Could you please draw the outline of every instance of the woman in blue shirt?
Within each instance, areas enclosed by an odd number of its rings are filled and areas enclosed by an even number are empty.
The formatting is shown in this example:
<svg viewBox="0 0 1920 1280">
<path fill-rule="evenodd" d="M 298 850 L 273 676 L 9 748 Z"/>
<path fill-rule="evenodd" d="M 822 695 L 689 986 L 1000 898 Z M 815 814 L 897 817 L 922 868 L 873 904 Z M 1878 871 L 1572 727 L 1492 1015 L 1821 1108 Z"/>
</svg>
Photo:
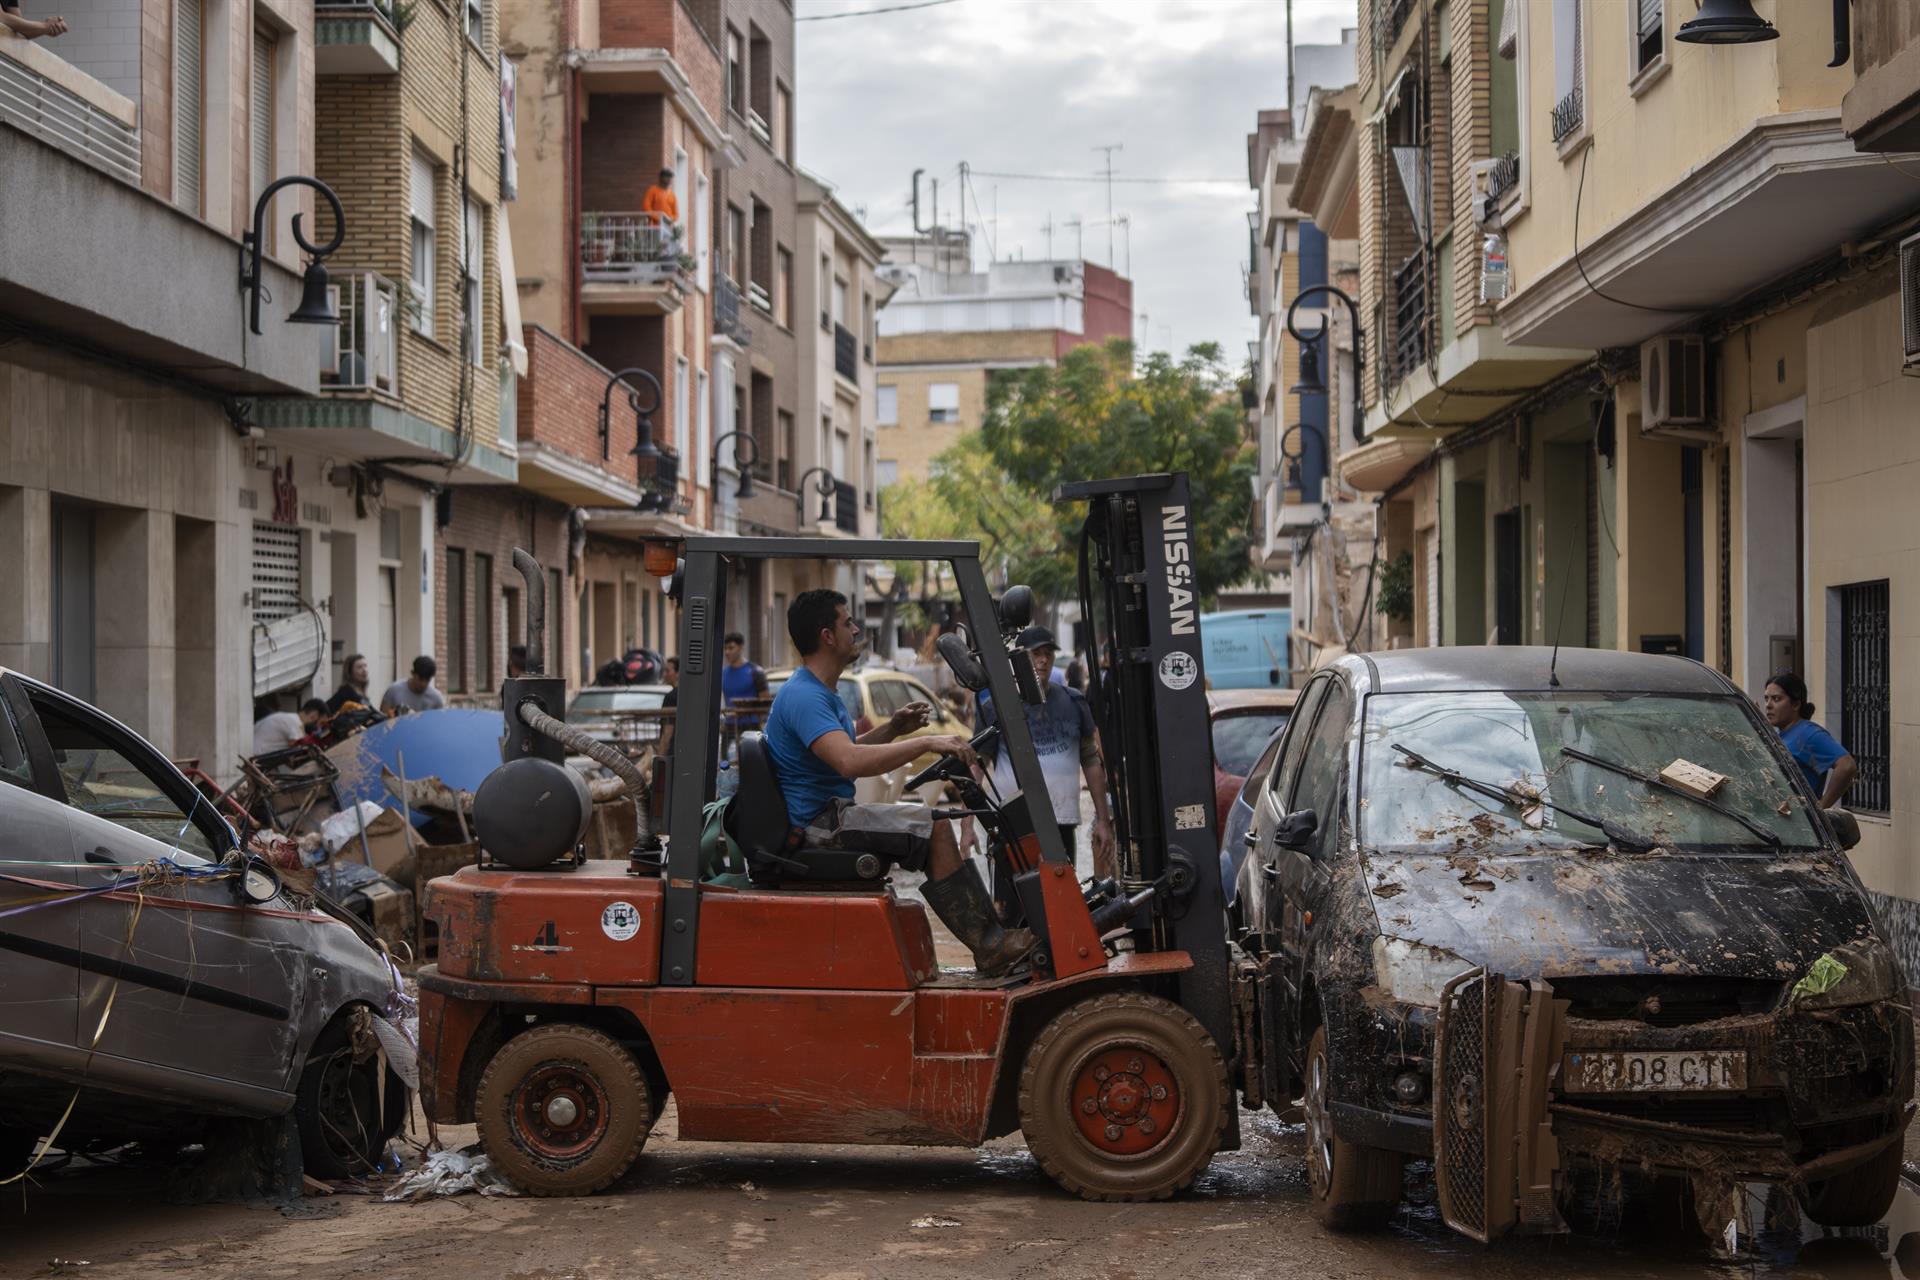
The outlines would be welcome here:
<svg viewBox="0 0 1920 1280">
<path fill-rule="evenodd" d="M 1857 773 L 1857 761 L 1825 728 L 1812 720 L 1815 710 L 1803 681 L 1793 672 L 1779 672 L 1770 678 L 1764 690 L 1763 708 L 1766 718 L 1779 732 L 1791 755 L 1803 770 L 1823 809 L 1834 807 Z"/>
</svg>

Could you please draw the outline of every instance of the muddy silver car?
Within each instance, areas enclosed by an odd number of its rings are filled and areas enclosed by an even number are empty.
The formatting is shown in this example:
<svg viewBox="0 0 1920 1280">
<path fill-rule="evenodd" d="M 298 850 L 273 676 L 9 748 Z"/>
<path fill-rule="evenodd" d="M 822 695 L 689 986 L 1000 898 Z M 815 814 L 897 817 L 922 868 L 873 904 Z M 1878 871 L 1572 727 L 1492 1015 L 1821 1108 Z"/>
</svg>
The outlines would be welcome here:
<svg viewBox="0 0 1920 1280">
<path fill-rule="evenodd" d="M 1809 1217 L 1832 1226 L 1875 1222 L 1887 1209 L 1901 1176 L 1901 1137 L 1912 1115 L 1913 1031 L 1905 979 L 1827 815 L 1750 701 L 1718 674 L 1683 658 L 1510 647 L 1392 652 L 1345 658 L 1307 685 L 1259 796 L 1238 885 L 1239 947 L 1260 974 L 1276 1064 L 1267 1097 L 1304 1097 L 1314 1207 L 1324 1223 L 1349 1229 L 1381 1223 L 1399 1201 L 1405 1160 L 1431 1158 L 1446 1221 L 1481 1240 L 1511 1229 L 1561 1230 L 1576 1189 L 1652 1173 L 1686 1180 L 1699 1222 L 1717 1238 L 1741 1211 L 1736 1183 L 1760 1179 L 1793 1189 Z"/>
<path fill-rule="evenodd" d="M 350 915 L 288 899 L 270 869 L 244 861 L 234 831 L 169 761 L 138 735 L 86 703 L 30 678 L 0 669 L 0 1050 L 0 1178 L 15 1174 L 79 1096 L 57 1139 L 61 1149 L 201 1140 L 212 1117 L 296 1117 L 306 1171 L 329 1178 L 368 1172 L 403 1119 L 407 1093 L 392 1065 L 405 1059 L 405 1043 L 393 1044 L 398 974 Z"/>
</svg>

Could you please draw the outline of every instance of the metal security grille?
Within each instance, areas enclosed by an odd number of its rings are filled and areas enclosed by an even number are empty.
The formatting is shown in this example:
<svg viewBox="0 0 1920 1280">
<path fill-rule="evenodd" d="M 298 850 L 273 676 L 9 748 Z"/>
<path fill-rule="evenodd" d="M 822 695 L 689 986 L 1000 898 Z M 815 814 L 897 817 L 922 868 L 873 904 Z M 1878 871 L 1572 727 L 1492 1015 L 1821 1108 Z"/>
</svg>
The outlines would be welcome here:
<svg viewBox="0 0 1920 1280">
<path fill-rule="evenodd" d="M 256 203 L 273 177 L 274 137 L 273 105 L 274 91 L 273 67 L 278 43 L 269 33 L 256 30 L 253 41 L 248 117 L 250 181 L 252 198 Z"/>
<path fill-rule="evenodd" d="M 202 9 L 200 0 L 178 0 L 175 7 L 175 45 L 173 97 L 174 114 L 173 151 L 175 203 L 198 217 L 201 211 L 201 152 L 203 121 Z"/>
<path fill-rule="evenodd" d="M 1845 800 L 1850 809 L 1882 813 L 1890 811 L 1890 588 L 1886 580 L 1837 587 L 1840 616 L 1842 710 L 1839 737 L 1858 764 L 1859 773 Z"/>
<path fill-rule="evenodd" d="M 1487 1038 L 1494 988 L 1483 970 L 1477 970 L 1451 981 L 1444 990 L 1438 1021 L 1438 1067 L 1433 1088 L 1437 1162 L 1436 1175 L 1443 1217 L 1452 1227 L 1483 1241 L 1487 1235 L 1487 1163 L 1485 1112 L 1487 1089 Z"/>
<path fill-rule="evenodd" d="M 252 576 L 254 623 L 264 623 L 288 617 L 300 610 L 301 552 L 299 530 L 295 527 L 256 521 L 254 526 Z"/>
</svg>

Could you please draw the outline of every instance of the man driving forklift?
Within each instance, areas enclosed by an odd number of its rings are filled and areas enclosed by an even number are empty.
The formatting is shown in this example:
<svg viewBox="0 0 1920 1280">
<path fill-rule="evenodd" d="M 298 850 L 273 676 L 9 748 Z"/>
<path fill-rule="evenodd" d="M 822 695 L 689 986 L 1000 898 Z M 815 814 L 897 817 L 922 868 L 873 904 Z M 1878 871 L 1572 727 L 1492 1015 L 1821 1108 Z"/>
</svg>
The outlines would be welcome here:
<svg viewBox="0 0 1920 1280">
<path fill-rule="evenodd" d="M 831 589 L 813 589 L 800 594 L 788 609 L 788 632 L 803 662 L 775 697 L 765 730 L 766 743 L 788 810 L 790 856 L 804 858 L 808 848 L 874 852 L 892 857 L 904 868 L 928 873 L 922 896 L 942 922 L 972 952 L 979 974 L 995 977 L 1012 969 L 1036 944 L 1029 928 L 1003 928 L 976 864 L 960 855 L 953 825 L 920 804 L 858 804 L 853 780 L 885 774 L 927 753 L 958 757 L 971 766 L 975 752 L 965 737 L 941 736 L 898 739 L 927 724 L 932 708 L 917 701 L 897 710 L 890 719 L 861 736 L 836 691 L 840 675 L 859 653 L 864 633 L 850 614 L 846 596 Z"/>
</svg>

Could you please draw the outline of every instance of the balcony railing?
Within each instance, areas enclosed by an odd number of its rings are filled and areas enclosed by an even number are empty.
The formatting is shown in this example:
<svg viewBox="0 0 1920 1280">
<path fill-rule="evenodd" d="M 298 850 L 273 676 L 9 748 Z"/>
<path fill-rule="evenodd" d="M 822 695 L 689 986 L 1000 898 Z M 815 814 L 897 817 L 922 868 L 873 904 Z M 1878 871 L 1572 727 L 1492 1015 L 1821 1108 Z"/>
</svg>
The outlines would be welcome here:
<svg viewBox="0 0 1920 1280">
<path fill-rule="evenodd" d="M 853 332 L 843 325 L 836 323 L 833 327 L 834 343 L 834 361 L 835 373 L 852 381 L 858 382 L 858 342 Z"/>
<path fill-rule="evenodd" d="M 1580 86 L 1576 86 L 1555 105 L 1551 112 L 1552 139 L 1557 144 L 1580 128 L 1583 121 L 1583 93 Z"/>
<path fill-rule="evenodd" d="M 1414 9 L 1414 0 L 1388 0 L 1384 7 L 1384 19 L 1381 30 L 1381 50 L 1390 50 L 1395 43 L 1408 18 Z"/>
<path fill-rule="evenodd" d="M 859 532 L 860 513 L 858 493 L 854 485 L 849 482 L 835 480 L 835 526 L 841 531 L 855 534 Z"/>
<path fill-rule="evenodd" d="M 1424 250 L 1417 250 L 1394 272 L 1394 345 L 1392 375 L 1396 383 L 1425 362 L 1428 349 L 1428 293 L 1426 273 L 1427 260 Z"/>
<path fill-rule="evenodd" d="M 751 343 L 751 329 L 741 319 L 741 289 L 731 280 L 723 277 L 718 281 L 714 294 L 714 332 L 716 336 L 725 336 L 743 347 Z"/>
<path fill-rule="evenodd" d="M 399 20 L 392 0 L 319 0 L 314 11 L 316 73 L 324 75 L 366 74 L 395 74 L 399 68 Z"/>
<path fill-rule="evenodd" d="M 584 278 L 590 283 L 663 283 L 676 280 L 684 281 L 689 274 L 682 245 L 682 226 L 655 214 L 590 212 L 583 215 L 581 226 L 581 249 Z"/>
<path fill-rule="evenodd" d="M 1517 152 L 1510 152 L 1496 159 L 1489 171 L 1487 181 L 1487 202 L 1489 209 L 1496 208 L 1505 195 L 1519 184 L 1519 158 Z"/>
<path fill-rule="evenodd" d="M 399 292 L 394 282 L 373 271 L 349 270 L 339 274 L 328 293 L 340 318 L 339 326 L 323 329 L 321 385 L 331 391 L 376 391 L 391 395 L 398 395 L 397 335 L 399 328 Z"/>
<path fill-rule="evenodd" d="M 24 39 L 8 39 L 6 51 L 0 54 L 0 119 L 124 181 L 137 184 L 141 175 L 141 156 L 135 104 L 44 48 Z"/>
</svg>

